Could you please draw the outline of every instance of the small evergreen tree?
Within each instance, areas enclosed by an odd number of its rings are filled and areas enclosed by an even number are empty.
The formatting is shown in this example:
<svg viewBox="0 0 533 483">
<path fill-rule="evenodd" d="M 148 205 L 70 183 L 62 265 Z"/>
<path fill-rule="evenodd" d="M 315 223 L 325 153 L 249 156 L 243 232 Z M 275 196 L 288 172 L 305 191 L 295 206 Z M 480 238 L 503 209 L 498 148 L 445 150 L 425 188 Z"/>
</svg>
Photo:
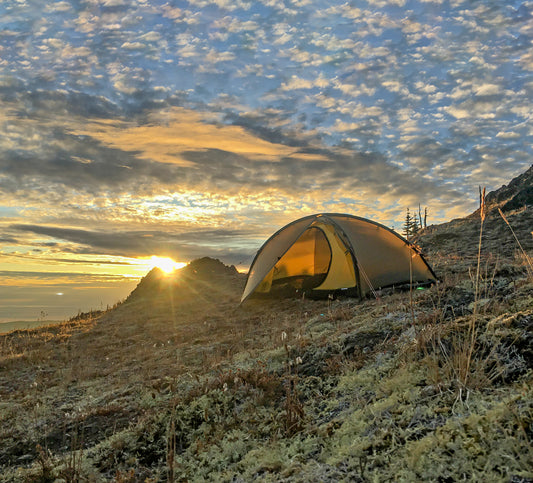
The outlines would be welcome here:
<svg viewBox="0 0 533 483">
<path fill-rule="evenodd" d="M 406 214 L 405 221 L 403 226 L 403 230 L 402 234 L 407 238 L 409 238 L 413 233 L 412 234 L 413 221 L 413 217 L 411 216 L 409 206 L 406 210 Z"/>
<path fill-rule="evenodd" d="M 411 229 L 411 235 L 415 235 L 419 232 L 420 228 L 421 228 L 419 224 L 416 216 L 413 216 L 412 220 Z"/>
<path fill-rule="evenodd" d="M 403 225 L 403 230 L 402 234 L 408 239 L 412 236 L 418 233 L 422 227 L 421 223 L 418 221 L 416 213 L 412 215 L 409 208 L 406 208 L 406 214 L 405 221 Z"/>
</svg>

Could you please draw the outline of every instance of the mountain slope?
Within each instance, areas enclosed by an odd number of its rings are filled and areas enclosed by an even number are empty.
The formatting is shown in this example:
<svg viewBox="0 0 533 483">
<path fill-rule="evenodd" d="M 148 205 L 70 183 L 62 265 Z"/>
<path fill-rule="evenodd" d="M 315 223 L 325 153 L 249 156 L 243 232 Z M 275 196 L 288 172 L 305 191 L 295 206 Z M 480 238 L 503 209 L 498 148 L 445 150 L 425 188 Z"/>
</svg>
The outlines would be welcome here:
<svg viewBox="0 0 533 483">
<path fill-rule="evenodd" d="M 519 264 L 524 264 L 523 256 L 514 235 L 526 251 L 533 251 L 533 165 L 524 173 L 514 179 L 508 184 L 486 195 L 486 218 L 483 224 L 482 245 L 481 243 L 483 262 L 492 257 L 499 259 L 501 265 L 512 263 L 516 256 Z M 478 209 L 469 216 L 438 225 L 433 225 L 423 230 L 414 240 L 430 257 L 436 269 L 443 268 L 440 262 L 441 258 L 446 259 L 452 256 L 458 258 L 453 269 L 467 271 L 477 256 L 479 236 L 481 221 Z M 498 208 L 502 210 L 509 226 L 499 212 Z"/>
<path fill-rule="evenodd" d="M 215 259 L 199 259 L 168 277 L 155 269 L 145 277 L 124 304 L 104 313 L 34 330 L 19 331 L 0 337 L 0 482 L 87 481 L 137 482 L 142 481 L 285 481 L 478 481 L 533 482 L 533 280 L 520 257 L 515 256 L 516 244 L 501 217 L 490 214 L 484 227 L 481 277 L 475 279 L 480 221 L 476 215 L 427 229 L 419 239 L 442 282 L 426 290 L 390 294 L 379 299 L 310 301 L 305 299 L 257 300 L 238 306 L 245 277 Z M 524 209 L 505 212 L 520 238 L 525 235 Z M 512 195 L 492 195 L 505 204 L 523 190 L 514 190 Z"/>
<path fill-rule="evenodd" d="M 238 272 L 234 266 L 226 266 L 221 261 L 207 257 L 192 261 L 181 269 L 168 274 L 157 268 L 152 269 L 141 281 L 128 297 L 126 303 L 136 302 L 140 300 L 149 300 L 160 297 L 171 297 L 175 303 L 196 303 L 198 298 L 212 302 L 216 301 L 220 298 L 224 298 L 228 295 L 228 290 L 232 291 L 235 286 L 241 287 L 244 283 L 245 275 Z"/>
<path fill-rule="evenodd" d="M 510 183 L 490 193 L 486 197 L 486 201 L 490 211 L 498 207 L 505 212 L 517 210 L 527 206 L 533 208 L 533 164 L 527 171 L 513 179 Z"/>
</svg>

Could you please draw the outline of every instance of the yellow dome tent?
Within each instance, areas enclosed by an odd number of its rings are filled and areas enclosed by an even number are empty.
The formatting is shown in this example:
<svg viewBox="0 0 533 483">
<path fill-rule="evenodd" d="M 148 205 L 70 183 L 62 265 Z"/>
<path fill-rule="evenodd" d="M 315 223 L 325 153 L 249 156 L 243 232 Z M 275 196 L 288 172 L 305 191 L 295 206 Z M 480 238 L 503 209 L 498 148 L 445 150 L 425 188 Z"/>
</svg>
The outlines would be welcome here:
<svg viewBox="0 0 533 483">
<path fill-rule="evenodd" d="M 311 293 L 332 292 L 346 288 L 360 297 L 381 288 L 412 283 L 417 284 L 431 284 L 437 280 L 434 272 L 417 249 L 400 235 L 377 222 L 347 214 L 332 214 L 327 213 L 308 216 L 297 220 L 282 228 L 268 239 L 256 254 L 249 271 L 241 302 L 254 293 L 269 293 L 276 287 L 287 285 L 295 289 L 301 289 Z"/>
</svg>

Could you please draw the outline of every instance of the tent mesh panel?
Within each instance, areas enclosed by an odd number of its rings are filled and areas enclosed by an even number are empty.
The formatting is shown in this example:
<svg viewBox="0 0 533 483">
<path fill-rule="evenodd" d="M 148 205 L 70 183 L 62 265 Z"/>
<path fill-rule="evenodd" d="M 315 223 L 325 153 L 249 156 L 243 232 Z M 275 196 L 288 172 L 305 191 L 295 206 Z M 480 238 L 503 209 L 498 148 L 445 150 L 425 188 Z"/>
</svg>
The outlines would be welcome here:
<svg viewBox="0 0 533 483">
<path fill-rule="evenodd" d="M 331 250 L 326 237 L 322 231 L 315 227 L 308 228 L 275 265 L 272 280 L 272 285 L 288 284 L 296 288 L 302 288 L 309 289 L 318 286 L 323 282 L 327 275 L 331 261 Z"/>
</svg>

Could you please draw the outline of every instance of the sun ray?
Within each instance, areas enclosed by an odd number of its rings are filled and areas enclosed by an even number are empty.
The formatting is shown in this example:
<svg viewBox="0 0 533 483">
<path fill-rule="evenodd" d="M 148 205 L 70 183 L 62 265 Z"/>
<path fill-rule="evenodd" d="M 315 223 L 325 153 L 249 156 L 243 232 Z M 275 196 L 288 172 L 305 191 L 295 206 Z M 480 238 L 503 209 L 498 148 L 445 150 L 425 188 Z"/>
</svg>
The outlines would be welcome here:
<svg viewBox="0 0 533 483">
<path fill-rule="evenodd" d="M 176 262 L 171 258 L 167 257 L 151 256 L 148 261 L 149 269 L 158 268 L 167 274 L 171 273 L 175 270 L 183 267 L 187 264 L 180 262 Z"/>
</svg>

